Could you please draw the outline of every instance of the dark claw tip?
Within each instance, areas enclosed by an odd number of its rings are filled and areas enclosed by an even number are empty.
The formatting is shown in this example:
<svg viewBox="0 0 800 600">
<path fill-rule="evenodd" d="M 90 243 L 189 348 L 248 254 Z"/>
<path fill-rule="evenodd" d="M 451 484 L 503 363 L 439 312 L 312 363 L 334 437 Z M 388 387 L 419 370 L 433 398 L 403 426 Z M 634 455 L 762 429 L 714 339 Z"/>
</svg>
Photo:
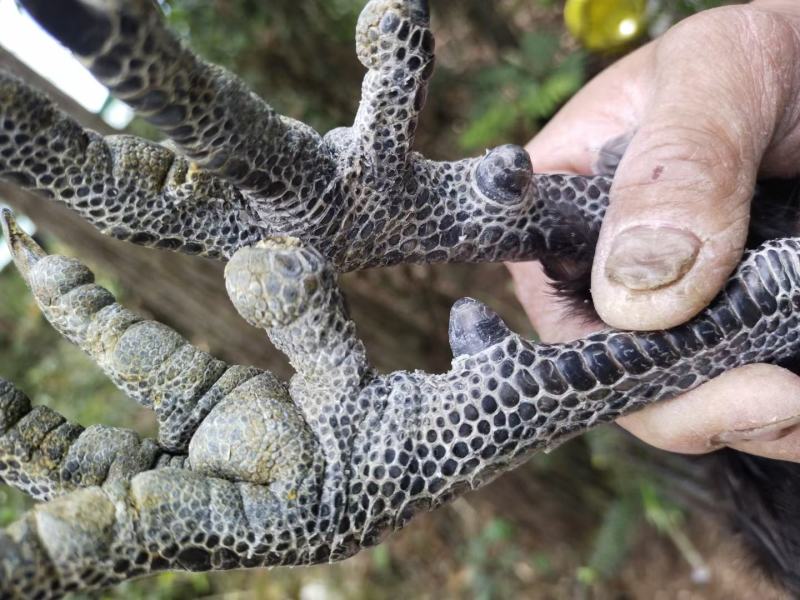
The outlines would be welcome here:
<svg viewBox="0 0 800 600">
<path fill-rule="evenodd" d="M 16 226 L 12 211 L 7 208 L 2 208 L 0 211 L 0 227 L 2 227 L 2 232 L 8 244 L 10 244 L 12 239 L 12 230 L 14 230 Z"/>
<path fill-rule="evenodd" d="M 614 176 L 623 156 L 629 145 L 635 132 L 630 131 L 609 140 L 601 147 L 596 161 L 593 167 L 594 174 L 612 177 Z"/>
<path fill-rule="evenodd" d="M 533 170 L 529 155 L 522 147 L 514 145 L 504 145 L 492 150 L 482 159 L 477 168 L 476 173 L 477 184 L 481 192 L 490 199 L 499 202 L 508 204 L 517 202 L 523 198 L 533 176 Z"/>
<path fill-rule="evenodd" d="M 5 208 L 0 211 L 0 225 L 7 244 L 13 259 L 20 273 L 27 279 L 27 274 L 32 266 L 42 258 L 46 256 L 46 254 L 37 243 L 20 228 L 9 209 Z"/>
<path fill-rule="evenodd" d="M 430 17 L 430 13 L 429 4 L 428 0 L 410 0 L 409 4 L 410 4 L 412 12 L 412 16 L 418 20 L 427 22 Z"/>
<path fill-rule="evenodd" d="M 449 339 L 454 357 L 465 355 L 474 355 L 498 343 L 507 337 L 511 332 L 499 316 L 481 302 L 471 298 L 462 298 L 453 305 L 450 316 L 449 325 Z"/>
</svg>

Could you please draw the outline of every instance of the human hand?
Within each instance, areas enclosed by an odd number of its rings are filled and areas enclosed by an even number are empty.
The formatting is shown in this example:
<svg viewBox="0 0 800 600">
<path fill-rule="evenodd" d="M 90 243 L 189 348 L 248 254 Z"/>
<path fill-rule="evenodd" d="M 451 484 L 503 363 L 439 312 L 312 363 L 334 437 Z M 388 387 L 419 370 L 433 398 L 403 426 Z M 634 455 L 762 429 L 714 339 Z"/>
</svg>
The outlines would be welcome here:
<svg viewBox="0 0 800 600">
<path fill-rule="evenodd" d="M 668 328 L 685 322 L 705 307 L 718 293 L 741 258 L 747 235 L 753 187 L 758 176 L 785 177 L 800 174 L 800 5 L 792 0 L 757 0 L 750 4 L 707 11 L 683 21 L 658 39 L 621 60 L 589 83 L 528 146 L 536 171 L 591 174 L 607 141 L 633 135 L 615 176 L 610 205 L 599 238 L 592 273 L 592 293 L 597 312 L 607 324 L 617 328 L 642 330 Z M 619 424 L 654 446 L 677 452 L 702 453 L 724 446 L 763 456 L 800 462 L 800 377 L 778 366 L 757 364 L 730 371 L 691 392 L 620 419 Z M 568 341 L 604 327 L 601 323 L 587 323 L 568 315 L 551 293 L 539 263 L 509 264 L 520 300 L 544 342 Z"/>
</svg>

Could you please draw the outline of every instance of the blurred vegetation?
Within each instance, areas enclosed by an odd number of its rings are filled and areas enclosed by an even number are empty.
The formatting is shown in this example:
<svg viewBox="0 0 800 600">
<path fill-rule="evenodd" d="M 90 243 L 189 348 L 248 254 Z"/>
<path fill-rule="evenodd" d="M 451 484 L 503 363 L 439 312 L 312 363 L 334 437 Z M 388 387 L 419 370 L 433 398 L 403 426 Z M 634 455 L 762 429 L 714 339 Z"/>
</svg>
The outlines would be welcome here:
<svg viewBox="0 0 800 600">
<path fill-rule="evenodd" d="M 466 152 L 478 152 L 498 143 L 524 143 L 596 71 L 616 56 L 589 57 L 564 30 L 562 0 L 514 0 L 441 2 L 431 1 L 433 26 L 437 37 L 437 70 L 431 84 L 428 105 L 418 134 L 420 150 L 436 158 L 460 157 Z M 172 25 L 207 59 L 230 67 L 281 112 L 304 121 L 323 132 L 352 122 L 357 106 L 363 69 L 354 53 L 354 30 L 364 0 L 348 0 L 162 0 Z M 646 14 L 655 34 L 691 13 L 727 3 L 731 0 L 650 0 Z"/>
<path fill-rule="evenodd" d="M 615 429 L 604 428 L 572 442 L 555 453 L 538 456 L 523 468 L 531 489 L 503 485 L 503 480 L 428 517 L 387 543 L 340 565 L 299 569 L 205 575 L 166 574 L 125 585 L 94 597 L 179 599 L 200 597 L 336 599 L 341 598 L 501 598 L 634 597 L 623 566 L 636 558 L 638 547 L 661 547 L 660 561 L 691 574 L 683 579 L 700 581 L 706 568 L 688 533 L 690 516 L 682 509 L 672 467 L 655 469 L 644 451 Z M 432 2 L 438 45 L 438 66 L 419 136 L 419 148 L 432 156 L 453 157 L 501 142 L 524 143 L 593 73 L 616 57 L 587 55 L 563 30 L 562 2 L 551 0 L 460 0 L 456 2 Z M 363 0 L 169 0 L 163 3 L 172 23 L 202 55 L 237 72 L 281 112 L 310 123 L 321 131 L 349 123 L 355 113 L 363 70 L 354 55 L 353 31 Z M 132 427 L 143 434 L 153 434 L 153 417 L 122 396 L 85 357 L 49 329 L 15 271 L 0 272 L 0 363 L 3 375 L 35 398 L 85 425 L 99 423 Z M 695 11 L 726 3 L 721 0 L 664 0 L 650 3 L 651 30 L 656 31 Z M 8 523 L 30 504 L 18 494 L 0 485 L 0 524 Z M 113 277 L 102 282 L 113 289 Z"/>
</svg>

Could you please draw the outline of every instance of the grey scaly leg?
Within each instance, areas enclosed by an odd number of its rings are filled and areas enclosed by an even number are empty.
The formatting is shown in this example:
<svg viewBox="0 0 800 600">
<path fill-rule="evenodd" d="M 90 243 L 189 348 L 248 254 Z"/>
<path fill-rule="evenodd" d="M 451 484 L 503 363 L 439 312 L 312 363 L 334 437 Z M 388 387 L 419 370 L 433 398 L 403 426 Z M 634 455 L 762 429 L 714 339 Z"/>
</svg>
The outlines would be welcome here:
<svg viewBox="0 0 800 600">
<path fill-rule="evenodd" d="M 377 542 L 421 511 L 432 509 L 515 467 L 537 450 L 553 447 L 572 436 L 652 402 L 670 398 L 740 364 L 779 360 L 800 351 L 796 305 L 800 304 L 800 244 L 794 238 L 770 242 L 748 255 L 716 302 L 688 324 L 668 331 L 647 333 L 608 331 L 568 344 L 535 344 L 513 333 L 485 306 L 468 298 L 454 305 L 450 326 L 453 366 L 448 373 L 396 372 L 381 376 L 368 366 L 336 285 L 332 267 L 316 251 L 282 237 L 239 251 L 227 267 L 226 278 L 230 296 L 244 317 L 265 329 L 298 369 L 289 387 L 260 371 L 230 390 L 196 423 L 182 464 L 110 478 L 101 485 L 74 490 L 34 509 L 0 535 L 0 590 L 8 596 L 57 596 L 68 590 L 95 588 L 161 569 L 214 569 L 323 562 L 344 558 Z M 103 312 L 91 298 L 105 298 L 76 262 L 45 256 L 22 232 L 11 230 L 12 254 L 46 312 L 74 340 L 87 342 L 87 332 Z M 143 390 L 193 406 L 193 396 L 169 392 L 205 382 L 205 370 L 186 368 L 184 378 L 155 380 L 139 368 L 155 356 L 163 358 L 163 347 L 177 349 L 172 332 L 150 323 L 127 349 L 126 362 L 137 366 Z M 137 331 L 134 324 L 121 335 L 115 326 L 107 327 L 109 346 L 124 347 L 125 336 Z M 131 385 L 130 371 L 117 370 L 115 376 Z M 97 353 L 102 363 L 115 354 Z"/>
<path fill-rule="evenodd" d="M 190 161 L 173 157 L 172 152 L 129 137 L 115 144 L 79 130 L 73 123 L 55 131 L 40 126 L 43 99 L 13 83 L 4 85 L 13 91 L 0 95 L 0 120 L 9 130 L 0 132 L 0 176 L 40 190 L 66 202 L 105 232 L 135 242 L 230 259 L 236 249 L 275 235 L 292 236 L 319 250 L 338 272 L 397 263 L 521 260 L 557 254 L 581 260 L 590 256 L 607 201 L 610 178 L 534 174 L 528 155 L 519 146 L 501 146 L 481 157 L 445 162 L 430 161 L 413 151 L 414 136 L 432 71 L 434 43 L 425 0 L 372 0 L 365 7 L 357 27 L 356 51 L 366 70 L 359 110 L 351 127 L 338 128 L 322 136 L 302 124 L 277 114 L 233 75 L 196 57 L 164 25 L 157 4 L 149 0 L 66 1 L 24 0 L 20 2 L 118 96 L 161 129 Z M 85 140 L 55 150 L 50 139 Z M 55 122 L 67 122 L 63 117 L 48 117 Z"/>
<path fill-rule="evenodd" d="M 83 129 L 73 120 L 56 109 L 50 101 L 15 78 L 0 72 L 0 177 L 63 202 L 108 235 L 141 244 L 216 257 L 227 256 L 242 244 L 255 243 L 264 233 L 238 191 L 231 185 L 210 175 L 166 147 L 130 136 L 103 136 Z"/>
<path fill-rule="evenodd" d="M 45 0 L 30 0 L 21 4 L 47 29 L 73 52 L 119 98 L 130 104 L 140 114 L 168 135 L 185 155 L 211 171 L 224 177 L 243 191 L 290 204 L 304 185 L 313 189 L 333 167 L 332 157 L 321 144 L 319 134 L 303 124 L 278 114 L 249 90 L 243 82 L 223 69 L 204 62 L 178 41 L 175 35 L 165 27 L 157 4 L 149 0 L 90 2 L 79 0 L 67 0 L 54 4 Z M 304 179 L 300 185 L 292 181 L 299 176 Z"/>
</svg>

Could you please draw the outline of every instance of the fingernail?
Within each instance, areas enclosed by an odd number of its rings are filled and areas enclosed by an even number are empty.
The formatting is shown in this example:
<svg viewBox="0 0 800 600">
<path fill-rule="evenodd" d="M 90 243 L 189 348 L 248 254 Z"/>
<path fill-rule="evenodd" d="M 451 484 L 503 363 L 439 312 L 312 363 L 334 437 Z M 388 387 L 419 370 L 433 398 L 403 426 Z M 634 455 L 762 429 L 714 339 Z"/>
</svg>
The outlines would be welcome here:
<svg viewBox="0 0 800 600">
<path fill-rule="evenodd" d="M 727 445 L 742 442 L 766 442 L 775 441 L 784 437 L 795 431 L 800 423 L 800 415 L 780 420 L 763 426 L 751 428 L 740 429 L 721 433 L 712 437 L 711 443 L 715 445 Z"/>
<path fill-rule="evenodd" d="M 637 226 L 619 233 L 613 243 L 609 257 L 606 263 L 606 274 L 609 279 L 630 289 L 639 291 L 654 290 L 677 281 L 690 270 L 696 259 L 701 245 L 700 240 L 690 232 L 669 227 Z"/>
<path fill-rule="evenodd" d="M 615 174 L 621 160 L 634 135 L 635 131 L 630 131 L 609 140 L 599 149 L 597 157 L 593 166 L 593 173 L 599 175 L 612 176 Z"/>
</svg>

